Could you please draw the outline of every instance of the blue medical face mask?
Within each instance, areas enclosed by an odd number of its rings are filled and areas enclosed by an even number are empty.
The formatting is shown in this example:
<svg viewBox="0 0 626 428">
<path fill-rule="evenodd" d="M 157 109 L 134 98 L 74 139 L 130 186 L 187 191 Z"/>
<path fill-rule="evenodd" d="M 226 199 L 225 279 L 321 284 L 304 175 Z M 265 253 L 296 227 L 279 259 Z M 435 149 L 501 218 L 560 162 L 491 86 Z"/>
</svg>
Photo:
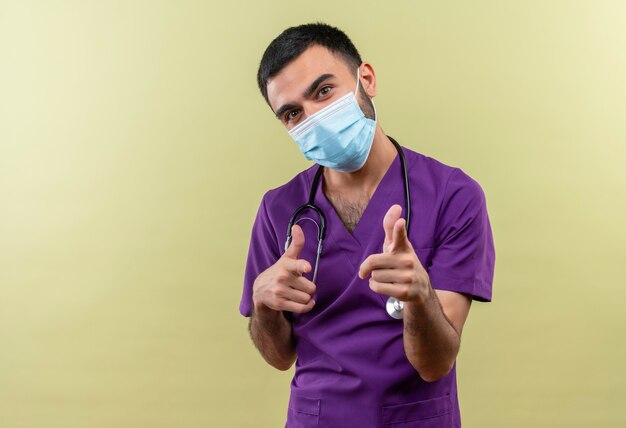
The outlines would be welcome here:
<svg viewBox="0 0 626 428">
<path fill-rule="evenodd" d="M 360 107 L 356 98 L 359 87 L 359 72 L 357 72 L 357 86 L 354 93 L 350 92 L 307 118 L 289 131 L 290 136 L 295 140 L 304 156 L 309 160 L 341 172 L 353 172 L 362 168 L 368 157 L 373 141 L 376 124 L 376 112 L 374 107 L 375 120 L 366 117 Z"/>
</svg>

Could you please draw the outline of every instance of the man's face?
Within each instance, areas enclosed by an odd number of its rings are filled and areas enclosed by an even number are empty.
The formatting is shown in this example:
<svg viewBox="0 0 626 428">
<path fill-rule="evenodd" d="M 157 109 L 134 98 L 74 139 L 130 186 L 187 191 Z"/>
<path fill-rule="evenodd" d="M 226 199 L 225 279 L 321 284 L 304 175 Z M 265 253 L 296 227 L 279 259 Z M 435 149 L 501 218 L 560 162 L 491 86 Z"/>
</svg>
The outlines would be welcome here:
<svg viewBox="0 0 626 428">
<path fill-rule="evenodd" d="M 268 80 L 267 91 L 269 103 L 276 116 L 288 130 L 292 128 L 305 119 L 329 104 L 350 92 L 354 92 L 356 88 L 356 69 L 350 69 L 346 62 L 326 48 L 318 45 L 312 45 L 292 62 L 282 69 L 280 73 Z M 371 109 L 371 101 L 362 99 L 365 92 L 361 89 L 357 98 L 362 109 L 369 118 Z"/>
</svg>

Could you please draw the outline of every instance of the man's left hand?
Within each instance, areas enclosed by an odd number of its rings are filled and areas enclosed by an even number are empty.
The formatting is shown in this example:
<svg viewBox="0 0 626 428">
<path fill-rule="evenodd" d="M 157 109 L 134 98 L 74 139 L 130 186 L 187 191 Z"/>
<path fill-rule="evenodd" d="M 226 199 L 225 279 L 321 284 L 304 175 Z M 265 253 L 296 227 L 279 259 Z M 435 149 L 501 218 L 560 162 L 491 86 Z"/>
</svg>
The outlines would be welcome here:
<svg viewBox="0 0 626 428">
<path fill-rule="evenodd" d="M 359 277 L 363 279 L 371 274 L 369 285 L 371 289 L 377 293 L 394 297 L 405 302 L 424 302 L 429 295 L 431 288 L 429 277 L 417 256 L 408 238 L 405 226 L 405 219 L 400 217 L 402 213 L 402 209 L 400 205 L 395 204 L 390 207 L 385 216 L 383 222 L 385 237 L 382 253 L 369 255 L 360 266 Z"/>
</svg>

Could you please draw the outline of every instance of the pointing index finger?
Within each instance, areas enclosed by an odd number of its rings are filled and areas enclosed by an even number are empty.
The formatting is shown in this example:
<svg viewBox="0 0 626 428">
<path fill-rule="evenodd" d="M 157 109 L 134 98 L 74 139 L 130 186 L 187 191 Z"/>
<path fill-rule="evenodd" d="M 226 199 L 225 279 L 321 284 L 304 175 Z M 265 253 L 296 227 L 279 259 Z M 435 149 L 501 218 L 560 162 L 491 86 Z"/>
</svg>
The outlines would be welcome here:
<svg viewBox="0 0 626 428">
<path fill-rule="evenodd" d="M 408 238 L 406 229 L 405 225 L 407 221 L 403 218 L 399 218 L 396 222 L 393 229 L 393 236 L 392 251 L 396 252 L 404 250 L 412 249 L 412 246 Z"/>
</svg>

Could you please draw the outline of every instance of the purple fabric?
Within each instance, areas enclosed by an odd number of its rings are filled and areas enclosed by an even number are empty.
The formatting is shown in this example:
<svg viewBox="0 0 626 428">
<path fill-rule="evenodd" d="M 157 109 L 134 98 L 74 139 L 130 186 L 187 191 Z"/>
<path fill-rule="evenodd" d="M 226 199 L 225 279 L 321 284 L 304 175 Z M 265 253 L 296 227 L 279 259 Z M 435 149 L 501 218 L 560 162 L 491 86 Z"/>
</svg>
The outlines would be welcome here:
<svg viewBox="0 0 626 428">
<path fill-rule="evenodd" d="M 370 254 L 381 252 L 384 238 L 382 223 L 386 211 L 395 203 L 405 206 L 400 160 L 397 155 L 380 183 L 352 234 L 344 226 L 319 186 L 314 202 L 324 211 L 327 221 L 327 231 L 317 277 L 316 306 L 307 314 L 291 314 L 297 356 L 287 415 L 287 427 L 461 427 L 456 380 L 456 364 L 447 376 L 430 383 L 423 381 L 405 356 L 402 339 L 403 327 L 402 320 L 392 319 L 385 310 L 386 297 L 369 290 L 368 279 L 360 280 L 357 274 L 360 264 Z M 420 260 L 429 274 L 433 288 L 465 293 L 478 301 L 491 302 L 495 257 L 495 250 L 483 191 L 478 183 L 462 171 L 404 147 L 411 189 L 412 215 L 409 238 Z M 252 286 L 256 277 L 275 262 L 282 254 L 289 219 L 295 208 L 306 202 L 317 165 L 313 165 L 282 186 L 268 191 L 262 199 L 252 230 L 240 308 L 241 315 L 250 316 L 252 305 Z M 298 223 L 303 228 L 306 242 L 301 256 L 314 265 L 317 245 L 317 228 L 311 221 Z M 303 214 L 318 220 L 312 211 Z M 311 280 L 312 272 L 306 275 Z"/>
</svg>

